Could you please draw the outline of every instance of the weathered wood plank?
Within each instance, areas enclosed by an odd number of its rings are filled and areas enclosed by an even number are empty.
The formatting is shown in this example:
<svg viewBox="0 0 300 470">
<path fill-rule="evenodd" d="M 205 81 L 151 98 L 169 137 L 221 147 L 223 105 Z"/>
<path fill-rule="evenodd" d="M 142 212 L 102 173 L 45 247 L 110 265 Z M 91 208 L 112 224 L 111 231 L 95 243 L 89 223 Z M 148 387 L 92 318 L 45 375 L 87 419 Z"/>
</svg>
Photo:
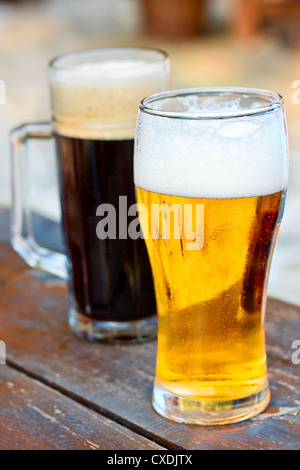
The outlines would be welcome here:
<svg viewBox="0 0 300 470">
<path fill-rule="evenodd" d="M 0 309 L 1 326 L 0 339 L 5 340 L 7 344 L 9 361 L 18 367 L 98 410 L 110 417 L 151 439 L 170 448 L 203 449 L 295 449 L 300 447 L 300 399 L 299 395 L 300 385 L 299 373 L 300 367 L 293 364 L 291 360 L 292 351 L 291 344 L 296 339 L 300 339 L 300 309 L 275 300 L 269 300 L 267 330 L 270 375 L 272 391 L 272 404 L 264 415 L 247 422 L 229 426 L 206 428 L 176 424 L 162 418 L 153 411 L 150 404 L 155 362 L 155 342 L 136 346 L 111 346 L 87 343 L 77 339 L 70 333 L 67 323 L 67 303 L 65 286 L 59 281 L 35 270 L 27 269 L 24 265 L 24 270 L 8 276 L 2 290 Z M 0 248 L 0 257 L 2 251 L 8 251 L 8 247 L 3 244 Z M 12 264 L 16 254 L 11 253 Z"/>
<path fill-rule="evenodd" d="M 134 449 L 139 450 L 149 449 L 153 450 L 162 449 L 159 446 L 85 407 L 56 391 L 2 364 L 0 368 L 0 450 L 84 450 L 101 450 L 105 449 L 128 450 Z"/>
</svg>

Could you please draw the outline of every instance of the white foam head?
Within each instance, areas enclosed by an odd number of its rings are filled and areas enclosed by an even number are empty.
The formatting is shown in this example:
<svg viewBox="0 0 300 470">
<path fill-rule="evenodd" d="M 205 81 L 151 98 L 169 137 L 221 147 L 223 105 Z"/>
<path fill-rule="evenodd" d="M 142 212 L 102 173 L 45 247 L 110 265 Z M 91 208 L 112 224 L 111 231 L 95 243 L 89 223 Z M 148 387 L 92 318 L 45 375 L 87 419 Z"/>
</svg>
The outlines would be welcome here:
<svg viewBox="0 0 300 470">
<path fill-rule="evenodd" d="M 150 94 L 165 90 L 169 87 L 169 62 L 165 54 L 155 50 L 128 48 L 119 48 L 80 52 L 60 57 L 52 62 L 49 73 L 52 104 L 54 116 L 55 129 L 61 134 L 72 137 L 102 139 L 130 139 L 134 137 L 138 104 L 141 99 Z"/>
<path fill-rule="evenodd" d="M 142 104 L 139 114 L 135 149 L 134 176 L 136 185 L 143 189 L 158 193 L 178 196 L 204 198 L 228 198 L 257 196 L 275 193 L 286 188 L 288 179 L 288 170 L 287 145 L 284 108 L 282 98 L 270 92 L 242 89 L 233 91 L 228 89 L 200 89 L 176 91 L 147 98 Z"/>
</svg>

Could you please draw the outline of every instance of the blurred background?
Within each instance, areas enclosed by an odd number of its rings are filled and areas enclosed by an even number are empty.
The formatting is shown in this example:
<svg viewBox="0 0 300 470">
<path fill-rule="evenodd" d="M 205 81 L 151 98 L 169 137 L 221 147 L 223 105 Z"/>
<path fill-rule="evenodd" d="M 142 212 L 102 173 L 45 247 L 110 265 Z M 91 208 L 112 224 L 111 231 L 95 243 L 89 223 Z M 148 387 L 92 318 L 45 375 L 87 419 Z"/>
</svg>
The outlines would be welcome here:
<svg viewBox="0 0 300 470">
<path fill-rule="evenodd" d="M 238 86 L 270 89 L 285 96 L 290 140 L 290 182 L 285 215 L 274 257 L 269 293 L 278 298 L 300 304 L 300 0 L 28 0 L 0 1 L 0 79 L 6 83 L 6 104 L 0 104 L 0 207 L 10 205 L 10 174 L 8 133 L 11 128 L 24 122 L 46 120 L 51 117 L 47 84 L 47 65 L 50 59 L 60 54 L 76 50 L 116 46 L 143 46 L 165 49 L 169 54 L 172 62 L 173 88 L 212 86 Z M 31 171 L 31 198 L 35 209 L 39 214 L 58 221 L 60 216 L 56 181 L 55 162 L 51 143 L 32 144 Z"/>
</svg>

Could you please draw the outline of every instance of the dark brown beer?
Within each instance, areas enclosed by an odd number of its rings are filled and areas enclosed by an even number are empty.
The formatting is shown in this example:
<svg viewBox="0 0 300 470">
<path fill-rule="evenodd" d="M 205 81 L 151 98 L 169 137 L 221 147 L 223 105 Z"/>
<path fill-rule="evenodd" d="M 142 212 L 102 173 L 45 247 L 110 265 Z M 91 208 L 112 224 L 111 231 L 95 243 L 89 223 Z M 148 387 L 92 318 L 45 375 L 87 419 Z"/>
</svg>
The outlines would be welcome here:
<svg viewBox="0 0 300 470">
<path fill-rule="evenodd" d="M 145 245 L 143 240 L 119 239 L 119 196 L 127 196 L 127 207 L 135 203 L 133 179 L 133 140 L 89 140 L 56 135 L 60 188 L 64 230 L 66 246 L 70 261 L 70 289 L 71 301 L 79 313 L 88 316 L 92 319 L 106 321 L 132 321 L 153 316 L 156 312 L 154 291 L 151 270 Z M 99 219 L 96 215 L 97 207 L 101 204 L 111 204 L 116 208 L 117 238 L 101 240 L 97 237 L 96 228 Z"/>
<path fill-rule="evenodd" d="M 133 179 L 133 146 L 139 100 L 144 96 L 167 89 L 169 81 L 169 63 L 165 53 L 146 49 L 124 48 L 114 48 L 79 52 L 57 58 L 51 64 L 49 73 L 53 116 L 53 126 L 56 137 L 61 199 L 64 230 L 68 260 L 67 270 L 70 281 L 70 299 L 69 322 L 72 331 L 81 337 L 92 340 L 108 341 L 143 342 L 156 336 L 157 329 L 155 299 L 151 270 L 143 239 L 132 240 L 127 233 L 138 222 L 137 215 L 129 218 L 123 206 L 125 198 L 128 210 L 135 202 Z M 99 234 L 99 227 L 113 213 L 116 234 L 108 228 Z M 131 226 L 131 219 L 136 219 Z"/>
</svg>

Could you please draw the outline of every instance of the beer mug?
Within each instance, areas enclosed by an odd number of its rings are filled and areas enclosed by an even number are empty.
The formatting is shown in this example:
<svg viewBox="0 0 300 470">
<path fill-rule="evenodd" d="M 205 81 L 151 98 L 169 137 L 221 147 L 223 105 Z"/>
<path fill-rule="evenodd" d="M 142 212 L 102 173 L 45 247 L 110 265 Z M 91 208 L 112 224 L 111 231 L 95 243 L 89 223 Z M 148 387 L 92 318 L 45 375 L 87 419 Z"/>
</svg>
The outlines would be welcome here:
<svg viewBox="0 0 300 470">
<path fill-rule="evenodd" d="M 37 267 L 68 280 L 70 301 L 69 322 L 72 330 L 81 337 L 93 340 L 132 342 L 141 342 L 156 336 L 156 311 L 152 275 L 143 239 L 131 240 L 124 231 L 119 237 L 119 228 L 127 219 L 126 208 L 119 208 L 119 200 L 121 196 L 129 206 L 135 202 L 133 178 L 133 147 L 139 101 L 147 95 L 168 89 L 169 83 L 169 59 L 165 53 L 157 50 L 133 48 L 114 48 L 85 51 L 63 55 L 53 60 L 49 68 L 49 76 L 53 118 L 53 123 L 26 124 L 12 131 L 13 178 L 12 245 L 30 266 Z M 28 189 L 20 168 L 25 158 L 19 150 L 30 138 L 55 138 L 64 236 L 67 250 L 66 256 L 38 246 L 34 239 L 31 227 L 31 215 L 24 196 Z M 96 231 L 100 215 L 104 216 L 106 206 L 114 207 L 117 236 L 99 237 Z"/>
<path fill-rule="evenodd" d="M 145 99 L 140 103 L 134 165 L 134 176 L 141 220 L 153 273 L 158 311 L 158 338 L 157 361 L 153 400 L 155 411 L 168 418 L 179 422 L 205 425 L 230 423 L 250 418 L 265 409 L 270 399 L 267 372 L 265 340 L 265 313 L 267 294 L 267 285 L 272 255 L 283 213 L 288 177 L 288 154 L 284 102 L 281 96 L 268 91 L 227 88 L 182 90 L 158 94 Z"/>
</svg>

